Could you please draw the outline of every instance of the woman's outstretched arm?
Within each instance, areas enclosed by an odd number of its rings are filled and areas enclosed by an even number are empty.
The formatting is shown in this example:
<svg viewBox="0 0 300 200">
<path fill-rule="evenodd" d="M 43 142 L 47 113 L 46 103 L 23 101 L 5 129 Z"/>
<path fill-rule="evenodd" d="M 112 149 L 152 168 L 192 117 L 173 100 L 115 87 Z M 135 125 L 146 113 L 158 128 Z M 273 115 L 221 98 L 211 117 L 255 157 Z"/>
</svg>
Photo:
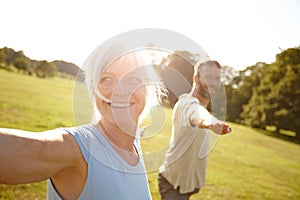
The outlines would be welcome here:
<svg viewBox="0 0 300 200">
<path fill-rule="evenodd" d="M 62 130 L 54 130 L 42 132 L 32 132 L 13 129 L 8 129 L 0 128 L 0 183 L 7 184 L 19 184 L 36 182 L 48 179 L 57 175 L 65 169 L 75 166 L 81 154 L 76 142 L 73 137 L 73 136 Z"/>
</svg>

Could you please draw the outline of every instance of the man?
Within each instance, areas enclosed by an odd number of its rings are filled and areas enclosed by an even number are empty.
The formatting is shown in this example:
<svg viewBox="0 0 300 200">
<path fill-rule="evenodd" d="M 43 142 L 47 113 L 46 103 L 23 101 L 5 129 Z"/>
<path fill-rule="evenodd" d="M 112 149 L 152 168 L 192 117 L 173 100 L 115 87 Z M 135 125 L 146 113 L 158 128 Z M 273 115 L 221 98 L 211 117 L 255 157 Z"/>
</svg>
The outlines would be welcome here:
<svg viewBox="0 0 300 200">
<path fill-rule="evenodd" d="M 220 78 L 220 73 L 221 67 L 218 62 L 209 60 L 209 61 L 202 63 L 198 62 L 195 66 L 195 71 L 193 79 L 193 86 L 190 93 L 181 95 L 174 107 L 172 121 L 173 119 L 172 135 L 169 147 L 167 151 L 165 161 L 160 168 L 158 177 L 160 194 L 163 200 L 188 200 L 191 195 L 198 192 L 205 184 L 205 179 L 207 156 L 209 147 L 208 140 L 209 129 L 213 131 L 214 133 L 223 135 L 229 133 L 231 130 L 227 124 L 217 119 L 209 113 L 206 109 L 211 99 L 217 92 L 221 85 Z"/>
</svg>

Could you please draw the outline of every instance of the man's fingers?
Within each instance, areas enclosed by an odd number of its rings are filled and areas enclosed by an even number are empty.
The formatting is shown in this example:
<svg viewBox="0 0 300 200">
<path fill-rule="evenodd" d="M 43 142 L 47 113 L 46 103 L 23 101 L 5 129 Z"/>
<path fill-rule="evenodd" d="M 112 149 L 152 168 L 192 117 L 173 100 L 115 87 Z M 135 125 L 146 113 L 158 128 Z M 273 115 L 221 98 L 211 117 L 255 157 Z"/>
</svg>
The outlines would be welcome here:
<svg viewBox="0 0 300 200">
<path fill-rule="evenodd" d="M 231 132 L 231 127 L 230 129 L 229 125 L 225 124 L 223 127 L 222 134 L 227 134 Z"/>
</svg>

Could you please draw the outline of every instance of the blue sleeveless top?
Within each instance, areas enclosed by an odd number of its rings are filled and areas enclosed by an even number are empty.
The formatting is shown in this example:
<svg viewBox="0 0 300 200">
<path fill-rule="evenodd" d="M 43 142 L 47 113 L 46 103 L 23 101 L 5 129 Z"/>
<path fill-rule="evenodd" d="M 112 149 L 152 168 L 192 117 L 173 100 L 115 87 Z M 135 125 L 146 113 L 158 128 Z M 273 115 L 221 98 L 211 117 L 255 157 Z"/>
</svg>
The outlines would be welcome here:
<svg viewBox="0 0 300 200">
<path fill-rule="evenodd" d="M 139 160 L 138 164 L 134 166 L 130 165 L 120 157 L 110 144 L 98 129 L 92 125 L 85 125 L 76 127 L 64 129 L 74 136 L 88 165 L 88 176 L 83 190 L 78 200 L 150 200 L 151 198 L 143 160 L 140 146 L 138 138 L 135 141 L 135 146 L 139 155 Z M 50 180 L 48 180 L 47 191 L 47 200 L 61 200 L 61 198 L 56 191 Z"/>
</svg>

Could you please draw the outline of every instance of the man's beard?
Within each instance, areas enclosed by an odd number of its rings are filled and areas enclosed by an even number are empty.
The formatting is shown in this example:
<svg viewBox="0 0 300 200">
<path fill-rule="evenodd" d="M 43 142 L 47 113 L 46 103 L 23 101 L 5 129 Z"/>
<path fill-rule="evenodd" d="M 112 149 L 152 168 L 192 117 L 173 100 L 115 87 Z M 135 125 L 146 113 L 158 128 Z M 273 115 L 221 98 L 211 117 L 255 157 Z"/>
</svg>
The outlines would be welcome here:
<svg viewBox="0 0 300 200">
<path fill-rule="evenodd" d="M 204 89 L 208 87 L 206 87 L 200 82 L 198 85 L 197 89 L 196 87 L 196 92 L 200 95 L 204 97 L 209 99 L 213 97 L 214 95 L 215 94 L 211 94 L 209 91 L 209 89 L 206 90 Z"/>
</svg>

